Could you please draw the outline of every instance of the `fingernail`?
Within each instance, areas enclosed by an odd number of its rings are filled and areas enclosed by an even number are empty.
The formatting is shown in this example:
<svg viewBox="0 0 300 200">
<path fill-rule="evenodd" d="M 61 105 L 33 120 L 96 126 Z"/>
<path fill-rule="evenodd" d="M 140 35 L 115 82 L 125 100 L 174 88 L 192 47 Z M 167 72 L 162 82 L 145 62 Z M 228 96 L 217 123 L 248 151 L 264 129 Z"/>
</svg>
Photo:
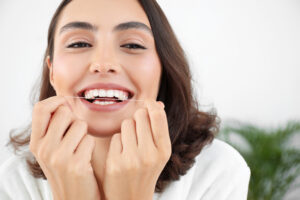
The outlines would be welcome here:
<svg viewBox="0 0 300 200">
<path fill-rule="evenodd" d="M 159 101 L 158 102 L 164 110 L 165 106 L 163 102 Z"/>
</svg>

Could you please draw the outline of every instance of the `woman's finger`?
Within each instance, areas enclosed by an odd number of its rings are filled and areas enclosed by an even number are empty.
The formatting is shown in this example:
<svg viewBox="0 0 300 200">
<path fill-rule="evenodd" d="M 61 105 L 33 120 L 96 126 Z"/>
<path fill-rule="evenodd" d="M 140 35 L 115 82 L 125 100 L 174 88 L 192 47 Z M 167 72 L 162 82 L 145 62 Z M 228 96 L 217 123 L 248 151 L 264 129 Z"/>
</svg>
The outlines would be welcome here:
<svg viewBox="0 0 300 200">
<path fill-rule="evenodd" d="M 37 141 L 45 135 L 48 128 L 49 122 L 51 118 L 52 114 L 60 105 L 67 104 L 67 102 L 65 98 L 60 96 L 54 96 L 39 102 L 35 104 L 33 111 L 32 124 L 32 130 L 30 142 L 35 144 Z"/>
<path fill-rule="evenodd" d="M 126 119 L 122 122 L 121 127 L 121 141 L 123 145 L 123 152 L 132 151 L 132 150 L 135 151 L 135 148 L 136 150 L 138 144 L 137 143 L 137 139 L 135 131 L 135 124 L 134 120 L 130 119 Z"/>
<path fill-rule="evenodd" d="M 60 145 L 61 140 L 63 139 L 63 135 L 64 135 L 74 119 L 75 118 L 70 109 L 66 106 L 62 106 L 64 105 L 60 106 L 59 107 L 53 115 L 50 121 L 50 123 L 46 134 L 44 138 L 47 142 L 49 146 L 50 145 L 54 148 L 56 148 L 59 143 Z"/>
<path fill-rule="evenodd" d="M 138 144 L 138 147 L 141 149 L 152 148 L 155 146 L 154 141 L 152 134 L 151 126 L 147 108 L 141 108 L 135 112 L 134 117 L 136 124 L 136 132 Z"/>
<path fill-rule="evenodd" d="M 112 158 L 116 157 L 121 154 L 123 146 L 122 148 L 121 134 L 119 133 L 117 133 L 113 135 L 111 139 L 108 155 L 108 158 Z"/>
<path fill-rule="evenodd" d="M 82 140 L 85 135 L 87 135 L 88 126 L 86 122 L 81 120 L 75 120 L 70 127 L 63 139 L 61 143 L 61 147 L 67 151 L 72 154 L 73 153 L 76 151 L 74 150 L 78 151 L 80 141 Z"/>
<path fill-rule="evenodd" d="M 75 153 L 78 158 L 79 159 L 83 161 L 90 162 L 92 157 L 93 152 L 95 145 L 95 138 L 93 136 L 86 134 L 82 139 L 80 143 L 77 148 Z"/>
<path fill-rule="evenodd" d="M 163 108 L 158 102 L 147 100 L 145 103 L 149 113 L 150 121 L 152 129 L 153 137 L 156 145 L 159 150 L 167 149 L 171 147 L 170 138 L 168 127 L 168 124 L 166 114 Z"/>
</svg>

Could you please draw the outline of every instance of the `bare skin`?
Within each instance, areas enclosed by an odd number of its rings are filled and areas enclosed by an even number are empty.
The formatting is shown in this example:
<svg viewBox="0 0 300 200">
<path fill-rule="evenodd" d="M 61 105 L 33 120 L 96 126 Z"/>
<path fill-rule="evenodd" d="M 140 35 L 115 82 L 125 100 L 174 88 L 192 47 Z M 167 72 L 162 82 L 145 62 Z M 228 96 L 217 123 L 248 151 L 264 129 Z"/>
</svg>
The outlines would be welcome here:
<svg viewBox="0 0 300 200">
<path fill-rule="evenodd" d="M 85 199 L 89 200 L 96 199 L 100 199 L 100 193 L 91 163 L 91 159 L 95 144 L 95 140 L 93 136 L 87 135 L 87 123 L 76 118 L 67 105 L 67 101 L 62 97 L 52 97 L 40 102 L 39 102 L 34 106 L 32 124 L 32 130 L 30 144 L 30 149 L 39 163 L 48 180 L 52 190 L 52 195 L 55 200 L 62 199 Z"/>
<path fill-rule="evenodd" d="M 116 133 L 112 137 L 105 163 L 105 169 L 97 168 L 92 165 L 92 156 L 95 151 L 95 137 L 87 134 L 87 123 L 77 118 L 72 112 L 65 98 L 56 96 L 47 99 L 38 103 L 34 107 L 30 148 L 43 170 L 51 186 L 52 192 L 54 199 L 105 199 L 109 200 L 120 199 L 152 199 L 157 179 L 169 158 L 171 151 L 171 147 L 168 130 L 166 115 L 163 109 L 163 105 L 152 100 L 147 100 L 145 104 L 146 108 L 137 110 L 132 118 L 123 121 L 121 127 L 121 133 Z M 96 176 L 97 172 L 103 173 L 103 177 Z"/>
<path fill-rule="evenodd" d="M 171 146 L 167 122 L 166 114 L 161 103 L 155 101 L 159 88 L 161 72 L 161 65 L 156 50 L 153 36 L 147 30 L 134 28 L 120 31 L 114 31 L 115 27 L 122 23 L 133 21 L 143 23 L 151 29 L 148 19 L 142 8 L 136 0 L 126 0 L 122 1 L 110 0 L 73 0 L 63 11 L 58 22 L 55 38 L 55 46 L 53 60 L 48 59 L 47 61 L 50 72 L 50 81 L 58 96 L 52 97 L 36 104 L 34 108 L 30 149 L 36 157 L 49 181 L 55 199 L 105 199 L 109 200 L 120 199 L 152 199 L 156 182 L 171 153 Z M 134 91 L 134 99 L 146 101 L 142 102 L 132 101 L 122 109 L 112 112 L 102 112 L 90 110 L 81 103 L 79 99 L 67 99 L 62 96 L 76 96 L 77 92 L 88 85 L 99 82 L 106 83 L 117 83 Z M 88 30 L 76 28 L 61 32 L 63 26 L 74 21 L 86 22 L 95 26 L 98 30 Z M 146 49 L 134 49 L 124 45 L 133 43 L 143 46 Z M 79 49 L 69 45 L 81 42 Z"/>
</svg>

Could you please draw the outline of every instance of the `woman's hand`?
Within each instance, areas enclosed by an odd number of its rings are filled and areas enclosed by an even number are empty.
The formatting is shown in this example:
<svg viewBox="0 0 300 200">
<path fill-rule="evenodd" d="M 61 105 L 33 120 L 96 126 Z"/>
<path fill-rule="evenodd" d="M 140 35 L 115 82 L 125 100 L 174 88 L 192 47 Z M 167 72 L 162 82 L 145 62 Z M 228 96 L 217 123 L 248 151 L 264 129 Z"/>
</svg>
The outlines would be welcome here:
<svg viewBox="0 0 300 200">
<path fill-rule="evenodd" d="M 30 149 L 36 158 L 49 182 L 52 190 L 54 200 L 96 200 L 100 199 L 100 196 L 97 183 L 91 163 L 91 159 L 95 143 L 94 138 L 87 134 L 87 123 L 83 121 L 76 119 L 67 105 L 67 101 L 62 97 L 55 96 L 37 103 L 34 107 L 33 114 L 31 139 L 30 142 Z"/>
<path fill-rule="evenodd" d="M 121 129 L 121 134 L 114 134 L 112 138 L 107 158 L 103 183 L 104 192 L 107 200 L 141 200 L 152 200 L 153 195 L 155 190 L 155 186 L 159 176 L 170 157 L 171 153 L 171 145 L 166 114 L 161 104 L 152 100 L 147 100 L 145 103 L 147 108 L 141 108 L 135 112 L 133 119 L 127 119 L 122 122 Z"/>
</svg>

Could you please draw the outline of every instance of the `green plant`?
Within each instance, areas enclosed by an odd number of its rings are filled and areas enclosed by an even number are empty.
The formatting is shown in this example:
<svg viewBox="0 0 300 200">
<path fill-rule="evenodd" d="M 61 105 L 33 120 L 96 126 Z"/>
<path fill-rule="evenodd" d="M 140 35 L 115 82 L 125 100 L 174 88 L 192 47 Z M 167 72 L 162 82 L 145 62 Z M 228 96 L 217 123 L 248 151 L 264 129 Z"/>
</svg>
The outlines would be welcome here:
<svg viewBox="0 0 300 200">
<path fill-rule="evenodd" d="M 246 161 L 251 170 L 251 177 L 249 187 L 248 200 L 281 200 L 290 188 L 300 173 L 300 149 L 292 145 L 294 139 L 300 135 L 300 122 L 294 121 L 288 122 L 285 126 L 276 128 L 263 128 L 247 123 L 236 122 L 235 122 L 230 125 L 225 125 L 220 132 L 220 138 L 230 144 L 239 151 Z M 299 185 L 295 187 L 299 188 Z"/>
</svg>

